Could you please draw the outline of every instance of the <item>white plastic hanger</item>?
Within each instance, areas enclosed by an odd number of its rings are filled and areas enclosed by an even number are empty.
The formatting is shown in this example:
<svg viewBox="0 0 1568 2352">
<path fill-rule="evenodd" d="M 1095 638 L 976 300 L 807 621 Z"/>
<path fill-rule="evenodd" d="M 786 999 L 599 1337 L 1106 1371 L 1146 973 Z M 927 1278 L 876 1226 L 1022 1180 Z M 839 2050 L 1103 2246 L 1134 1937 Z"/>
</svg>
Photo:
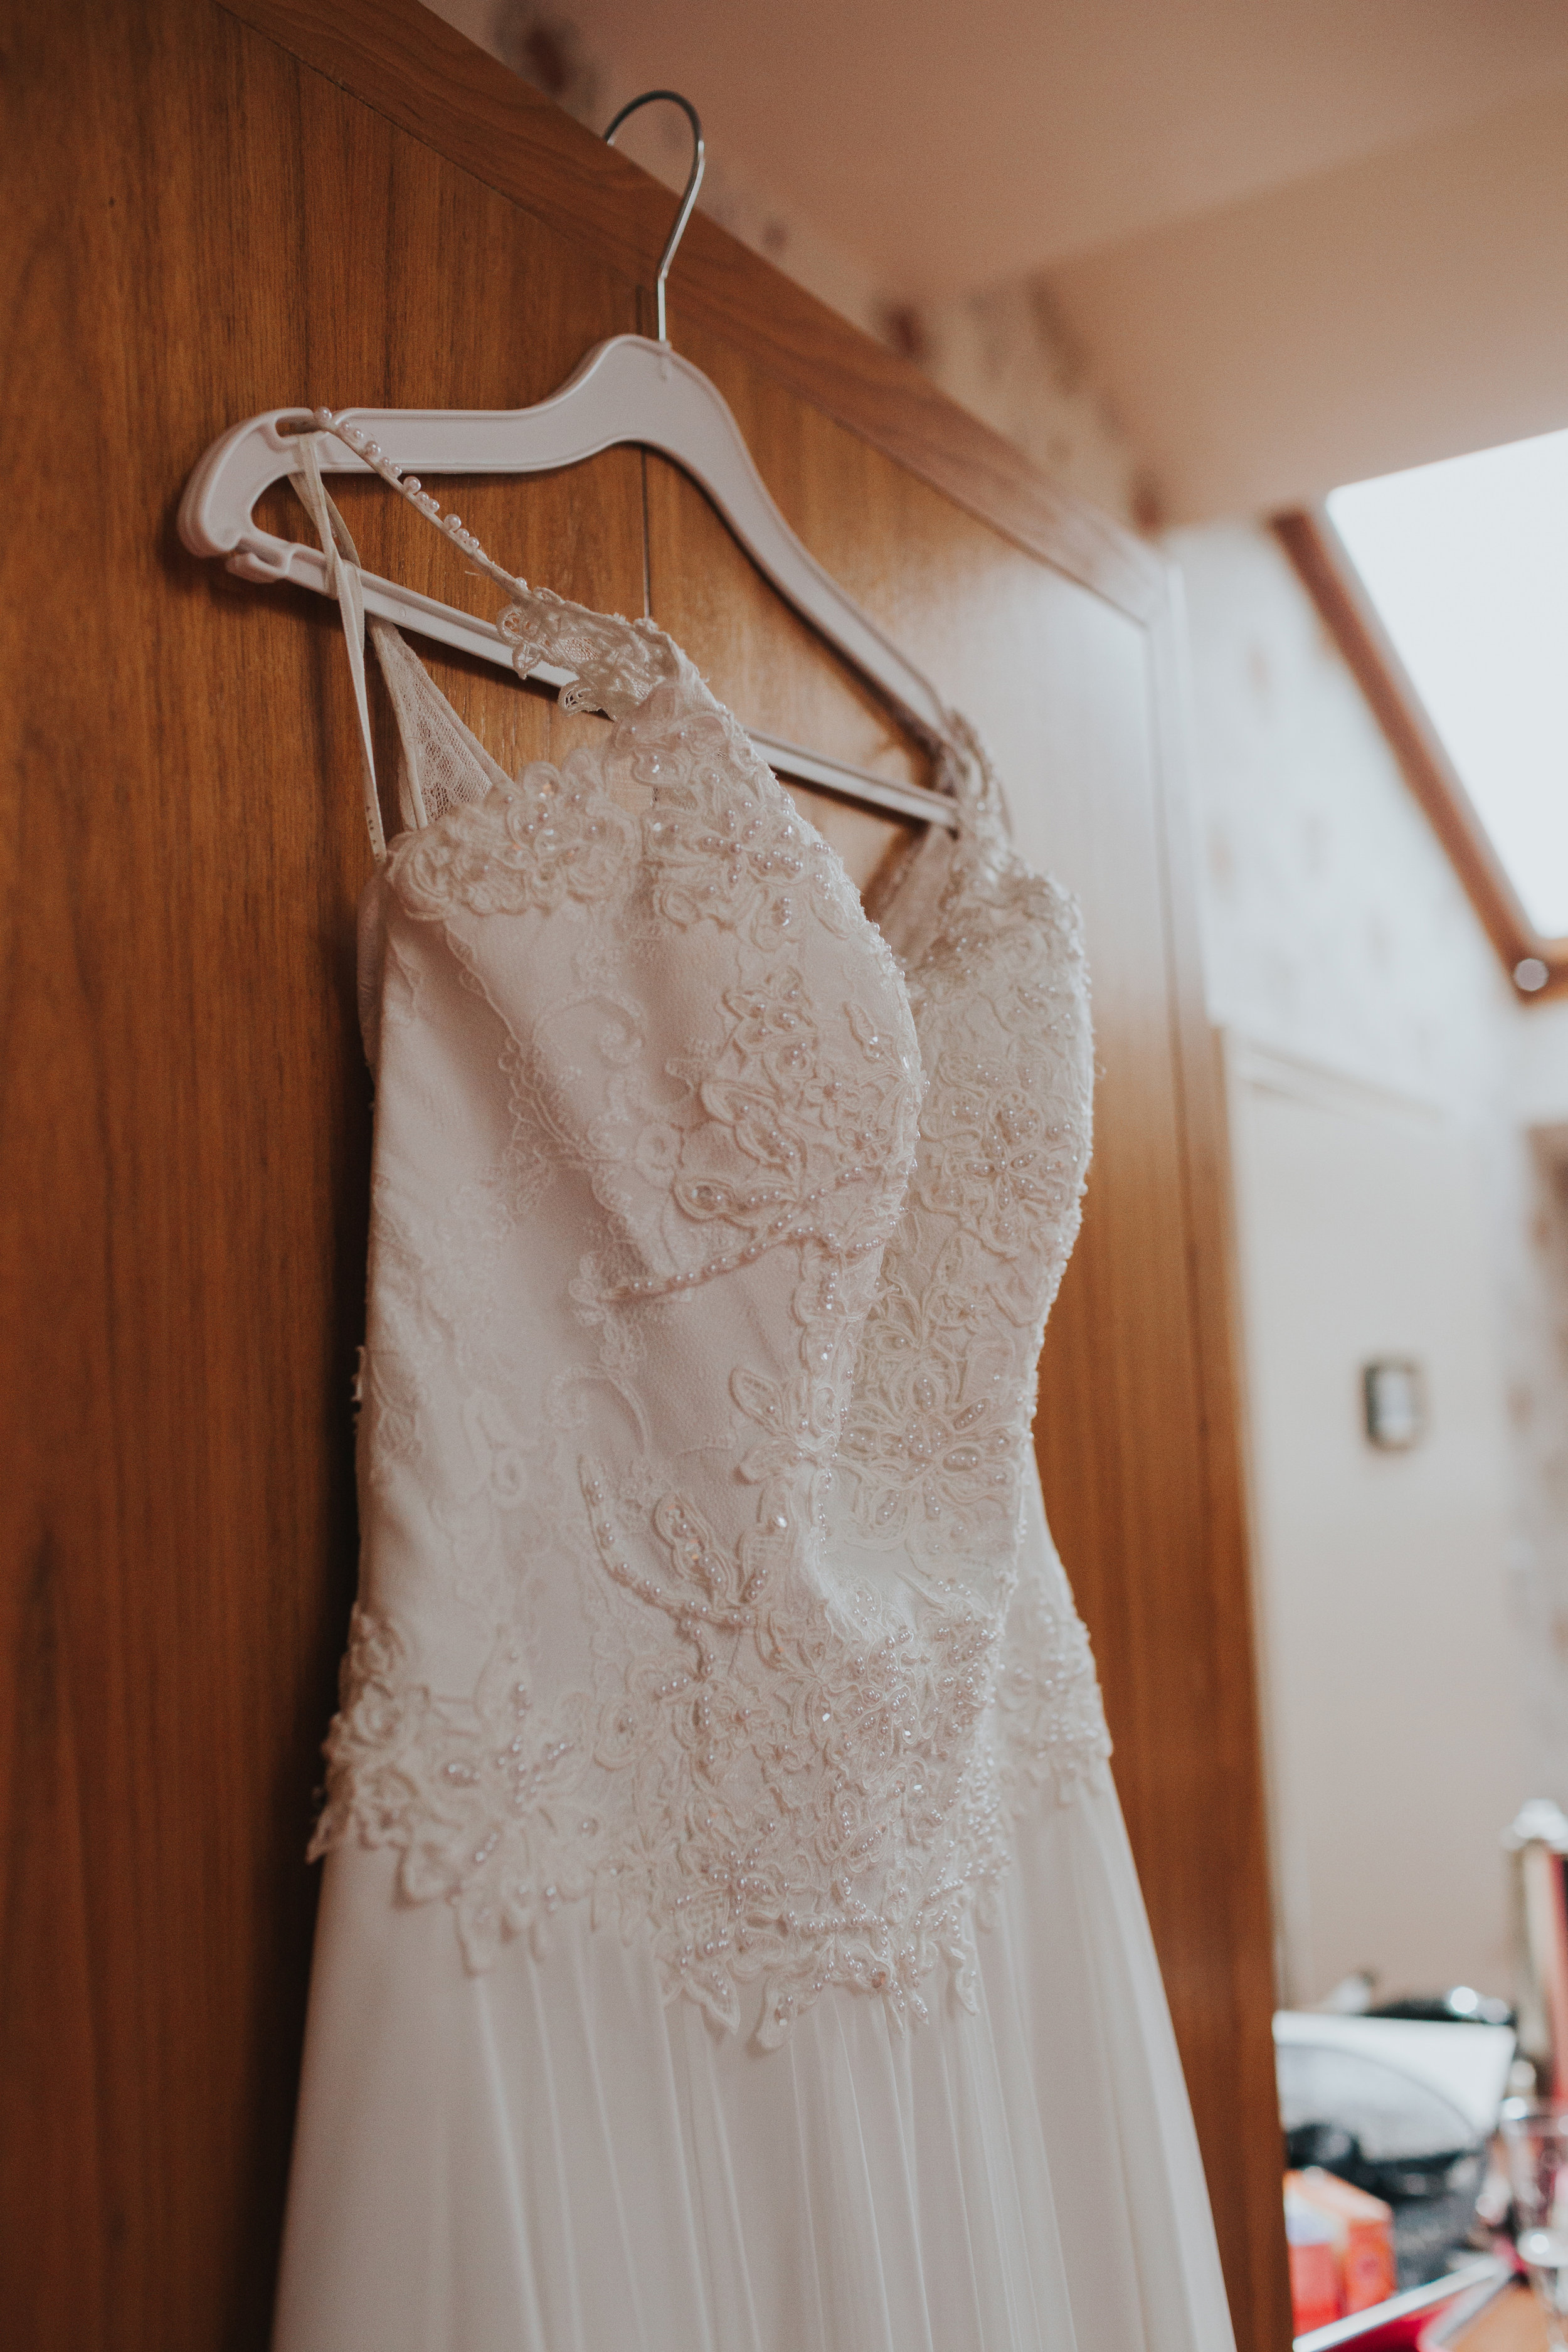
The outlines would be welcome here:
<svg viewBox="0 0 1568 2352">
<path fill-rule="evenodd" d="M 513 411 L 344 410 L 335 419 L 375 441 L 384 460 L 421 475 L 531 474 L 568 467 L 612 446 L 638 444 L 669 457 L 706 491 L 748 553 L 781 593 L 884 695 L 902 719 L 933 751 L 953 744 L 948 716 L 932 685 L 813 557 L 775 506 L 721 394 L 701 372 L 674 352 L 666 337 L 665 281 L 700 183 L 704 159 L 700 125 L 690 103 L 672 91 L 649 91 L 620 110 L 605 136 L 611 141 L 629 112 L 658 99 L 681 105 L 695 134 L 694 163 L 656 280 L 659 340 L 621 334 L 595 346 L 560 392 L 535 406 Z M 291 582 L 335 597 L 329 560 L 321 549 L 278 537 L 257 524 L 252 509 L 264 489 L 301 471 L 300 438 L 317 430 L 312 411 L 292 408 L 267 412 L 232 428 L 208 449 L 189 478 L 178 515 L 181 538 L 194 554 L 222 557 L 235 574 L 259 583 Z M 957 828 L 956 803 L 947 794 L 893 781 L 752 730 L 752 741 L 774 770 L 877 807 Z M 363 569 L 358 573 L 365 613 L 510 669 L 514 644 L 493 625 Z M 321 473 L 372 470 L 340 440 L 321 435 L 315 446 Z M 542 662 L 530 674 L 560 688 L 572 673 Z"/>
</svg>

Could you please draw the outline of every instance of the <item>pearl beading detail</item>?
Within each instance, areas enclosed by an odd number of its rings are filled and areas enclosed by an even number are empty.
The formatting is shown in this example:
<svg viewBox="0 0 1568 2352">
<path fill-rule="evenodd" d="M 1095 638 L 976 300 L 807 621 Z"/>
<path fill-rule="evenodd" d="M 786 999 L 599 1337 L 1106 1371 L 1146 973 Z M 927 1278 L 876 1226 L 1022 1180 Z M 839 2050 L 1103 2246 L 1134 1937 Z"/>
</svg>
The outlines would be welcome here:
<svg viewBox="0 0 1568 2352">
<path fill-rule="evenodd" d="M 847 1244 L 824 1227 L 797 1223 L 798 1216 L 847 1186 L 865 1182 L 884 1172 L 857 1164 L 838 1172 L 830 1183 L 819 1186 L 804 1195 L 788 1215 L 776 1219 L 742 1248 L 710 1257 L 700 1267 L 668 1276 L 636 1276 L 600 1294 L 605 1304 L 653 1302 L 690 1290 L 757 1262 L 771 1250 L 782 1246 L 816 1246 L 836 1258 L 849 1262 L 883 1247 L 880 1235 Z M 765 1195 L 742 1195 L 731 1209 L 731 1216 L 765 1204 Z"/>
<path fill-rule="evenodd" d="M 457 513 L 442 514 L 439 499 L 423 488 L 419 477 L 406 472 L 385 456 L 379 444 L 354 425 L 342 422 L 329 407 L 321 406 L 312 411 L 317 426 L 339 439 L 467 554 L 499 584 L 510 591 L 527 593 L 527 583 L 510 574 L 487 553 L 478 537 L 465 527 Z"/>
<path fill-rule="evenodd" d="M 560 705 L 568 713 L 595 708 L 616 719 L 626 716 L 674 667 L 673 648 L 650 622 L 626 622 L 569 604 L 547 590 L 535 589 L 498 563 L 456 512 L 443 513 L 439 499 L 390 458 L 373 437 L 323 406 L 312 412 L 319 429 L 333 436 L 457 547 L 511 599 L 495 623 L 500 635 L 511 646 L 511 664 L 519 677 L 526 678 L 546 656 L 576 673 L 574 682 L 561 689 Z"/>
</svg>

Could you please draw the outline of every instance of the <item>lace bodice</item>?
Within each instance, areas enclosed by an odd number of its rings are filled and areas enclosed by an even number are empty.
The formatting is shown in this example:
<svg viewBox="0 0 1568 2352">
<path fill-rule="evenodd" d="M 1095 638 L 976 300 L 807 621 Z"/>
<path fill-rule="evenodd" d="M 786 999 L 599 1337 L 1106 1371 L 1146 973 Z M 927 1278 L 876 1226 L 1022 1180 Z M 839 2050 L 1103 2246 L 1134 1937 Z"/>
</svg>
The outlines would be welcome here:
<svg viewBox="0 0 1568 2352">
<path fill-rule="evenodd" d="M 931 1969 L 945 1958 L 966 1994 L 974 1932 L 1021 1806 L 1070 1795 L 1109 1753 L 1088 1646 L 1059 1573 L 1024 1537 L 1039 1507 L 1028 1437 L 1042 1327 L 1075 1234 L 1089 1136 L 1090 1045 L 1079 926 L 1070 900 L 1013 856 L 985 761 L 962 730 L 949 780 L 964 803 L 963 833 L 925 841 L 876 927 L 843 871 L 678 648 L 653 626 L 587 614 L 511 582 L 521 667 L 549 654 L 615 721 L 601 746 L 508 779 L 467 732 L 395 631 L 372 629 L 404 740 L 404 831 L 366 893 L 361 986 L 377 1093 L 369 1309 L 360 1425 L 363 1566 L 317 1847 L 351 1836 L 396 1849 L 403 1896 L 449 1904 L 464 1963 L 479 1970 L 569 1903 L 653 1945 L 664 1982 L 735 2027 L 749 1987 L 768 2043 L 829 1983 L 855 1987 L 920 2016 Z"/>
</svg>

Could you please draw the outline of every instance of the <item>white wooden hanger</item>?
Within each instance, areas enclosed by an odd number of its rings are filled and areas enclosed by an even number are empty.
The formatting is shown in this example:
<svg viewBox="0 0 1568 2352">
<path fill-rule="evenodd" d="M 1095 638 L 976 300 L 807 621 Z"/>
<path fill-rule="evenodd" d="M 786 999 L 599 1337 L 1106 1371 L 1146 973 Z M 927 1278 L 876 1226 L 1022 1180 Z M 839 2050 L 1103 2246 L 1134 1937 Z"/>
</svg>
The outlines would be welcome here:
<svg viewBox="0 0 1568 2352">
<path fill-rule="evenodd" d="M 709 378 L 673 351 L 666 336 L 665 281 L 700 183 L 704 159 L 700 125 L 690 103 L 672 91 L 649 91 L 622 109 L 605 135 L 611 140 L 629 112 L 658 98 L 679 104 L 691 122 L 695 144 L 693 167 L 657 275 L 658 340 L 622 334 L 595 346 L 560 392 L 532 407 L 509 411 L 343 410 L 334 419 L 374 441 L 384 462 L 421 475 L 531 474 L 568 467 L 612 446 L 638 444 L 669 457 L 706 491 L 745 550 L 783 596 L 880 692 L 932 751 L 953 745 L 948 715 L 932 685 L 816 560 L 789 526 L 764 484 L 728 404 Z M 234 427 L 211 446 L 192 473 L 179 509 L 180 536 L 192 553 L 222 557 L 237 576 L 261 583 L 291 582 L 335 597 L 331 564 L 322 550 L 269 533 L 254 520 L 253 507 L 264 489 L 301 471 L 300 437 L 318 429 L 312 411 L 294 408 L 267 412 Z M 891 780 L 752 730 L 752 741 L 774 770 L 873 806 L 957 828 L 957 805 L 948 794 Z M 365 613 L 510 669 L 514 644 L 491 624 L 363 569 L 359 573 Z M 321 473 L 373 470 L 340 440 L 322 434 L 316 446 Z M 543 662 L 530 674 L 558 688 L 571 681 L 571 672 Z"/>
</svg>

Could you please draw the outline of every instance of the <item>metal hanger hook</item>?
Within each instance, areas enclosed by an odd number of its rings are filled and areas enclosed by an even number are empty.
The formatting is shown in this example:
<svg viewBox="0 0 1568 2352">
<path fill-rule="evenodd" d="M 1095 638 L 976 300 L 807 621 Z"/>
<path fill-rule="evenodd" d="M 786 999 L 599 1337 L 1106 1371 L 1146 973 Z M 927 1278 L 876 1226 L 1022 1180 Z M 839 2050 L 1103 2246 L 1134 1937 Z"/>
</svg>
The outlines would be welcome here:
<svg viewBox="0 0 1568 2352">
<path fill-rule="evenodd" d="M 658 341 L 667 343 L 666 279 L 685 231 L 700 186 L 705 166 L 705 146 L 700 120 L 691 101 L 673 89 L 650 89 L 627 101 L 616 114 L 604 134 L 605 143 L 613 144 L 617 131 L 632 114 L 652 102 L 666 101 L 681 108 L 688 120 L 693 135 L 693 154 L 691 166 L 677 215 L 660 257 L 656 283 Z"/>
</svg>

